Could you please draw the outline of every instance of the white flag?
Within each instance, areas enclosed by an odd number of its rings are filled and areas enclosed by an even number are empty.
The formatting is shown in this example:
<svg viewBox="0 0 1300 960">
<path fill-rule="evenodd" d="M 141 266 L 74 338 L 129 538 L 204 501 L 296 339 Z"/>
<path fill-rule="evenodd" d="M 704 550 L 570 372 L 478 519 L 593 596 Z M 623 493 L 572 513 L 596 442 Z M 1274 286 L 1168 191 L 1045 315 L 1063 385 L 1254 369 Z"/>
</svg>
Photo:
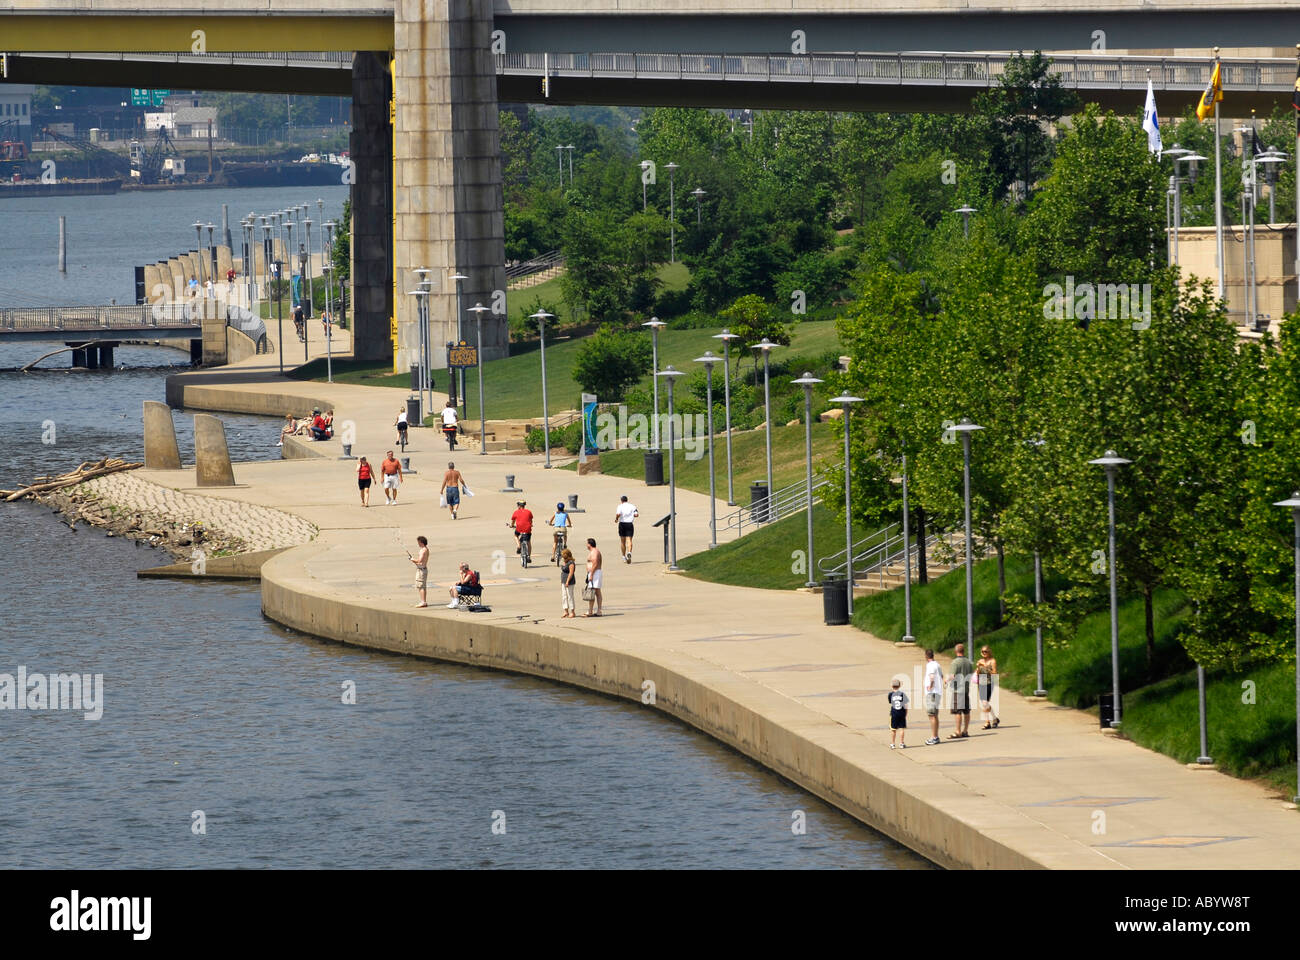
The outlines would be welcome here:
<svg viewBox="0 0 1300 960">
<path fill-rule="evenodd" d="M 1142 127 L 1147 132 L 1148 140 L 1148 149 L 1160 158 L 1162 154 L 1162 142 L 1152 83 L 1149 78 Z"/>
</svg>

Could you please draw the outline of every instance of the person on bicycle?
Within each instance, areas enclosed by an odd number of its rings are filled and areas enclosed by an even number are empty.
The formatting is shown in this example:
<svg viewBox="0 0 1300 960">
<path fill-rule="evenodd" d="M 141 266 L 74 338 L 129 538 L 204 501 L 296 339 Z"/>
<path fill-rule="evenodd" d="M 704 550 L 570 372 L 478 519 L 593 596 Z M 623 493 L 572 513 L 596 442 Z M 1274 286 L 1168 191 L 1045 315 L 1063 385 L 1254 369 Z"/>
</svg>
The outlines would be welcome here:
<svg viewBox="0 0 1300 960">
<path fill-rule="evenodd" d="M 442 423 L 442 429 L 449 445 L 449 450 L 454 450 L 458 428 L 458 421 L 456 407 L 449 398 L 441 413 Z"/>
<path fill-rule="evenodd" d="M 526 568 L 530 554 L 533 513 L 527 509 L 525 500 L 518 500 L 516 509 L 512 515 L 508 524 L 514 531 L 517 544 L 516 553 L 522 556 L 522 565 Z"/>
<path fill-rule="evenodd" d="M 399 408 L 399 413 L 395 424 L 398 434 L 398 442 L 404 449 L 408 441 L 408 415 L 406 407 Z"/>
<path fill-rule="evenodd" d="M 305 314 L 301 303 L 293 305 L 293 319 L 297 335 L 300 340 L 305 340 L 306 331 L 305 322 Z"/>
<path fill-rule="evenodd" d="M 556 511 L 548 521 L 548 525 L 555 527 L 553 553 L 551 558 L 553 562 L 558 561 L 559 556 L 567 546 L 567 536 L 572 524 L 571 517 L 566 511 L 563 503 L 557 503 Z"/>
</svg>

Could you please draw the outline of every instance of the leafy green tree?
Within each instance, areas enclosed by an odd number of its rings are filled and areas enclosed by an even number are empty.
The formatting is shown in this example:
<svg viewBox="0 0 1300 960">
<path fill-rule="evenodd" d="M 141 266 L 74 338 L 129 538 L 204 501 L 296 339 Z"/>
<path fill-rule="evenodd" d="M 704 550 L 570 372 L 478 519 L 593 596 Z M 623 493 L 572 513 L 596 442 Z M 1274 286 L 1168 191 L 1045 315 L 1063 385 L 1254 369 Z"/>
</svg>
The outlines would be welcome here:
<svg viewBox="0 0 1300 960">
<path fill-rule="evenodd" d="M 606 326 L 582 342 L 576 356 L 573 373 L 574 379 L 584 392 L 593 393 L 605 402 L 617 402 L 622 399 L 627 388 L 636 383 L 649 372 L 652 364 L 652 344 L 641 332 L 625 331 Z"/>
<path fill-rule="evenodd" d="M 757 295 L 749 294 L 739 298 L 720 313 L 730 332 L 737 335 L 739 339 L 733 342 L 733 355 L 738 366 L 744 353 L 766 338 L 772 343 L 788 346 L 791 342 L 789 327 L 781 322 L 772 306 Z M 755 353 L 755 372 L 758 368 L 757 356 Z"/>
</svg>

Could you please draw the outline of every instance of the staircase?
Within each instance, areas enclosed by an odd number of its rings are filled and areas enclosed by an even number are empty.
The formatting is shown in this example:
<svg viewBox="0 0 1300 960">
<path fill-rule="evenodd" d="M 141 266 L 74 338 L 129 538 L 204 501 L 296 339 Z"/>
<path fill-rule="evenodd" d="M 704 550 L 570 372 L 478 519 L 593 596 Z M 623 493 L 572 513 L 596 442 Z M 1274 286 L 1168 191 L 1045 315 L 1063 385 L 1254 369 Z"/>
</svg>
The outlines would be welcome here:
<svg viewBox="0 0 1300 960">
<path fill-rule="evenodd" d="M 745 505 L 730 513 L 718 518 L 717 531 L 719 538 L 729 532 L 733 532 L 739 537 L 767 523 L 801 512 L 806 508 L 808 500 L 808 485 L 805 479 L 787 487 L 779 489 L 770 497 L 770 504 L 761 504 L 757 510 Z M 829 483 L 823 474 L 817 473 L 812 476 L 812 500 L 814 504 L 821 503 L 821 490 Z"/>
<path fill-rule="evenodd" d="M 900 524 L 895 523 L 872 533 L 855 543 L 853 552 L 854 596 L 859 597 L 892 590 L 903 585 L 906 579 L 904 546 Z M 926 539 L 927 576 L 932 579 L 963 565 L 965 560 L 965 538 L 962 530 L 931 533 Z M 822 558 L 818 562 L 819 570 L 825 575 L 845 575 L 845 549 Z M 912 581 L 916 583 L 919 576 L 917 559 L 918 547 L 914 533 L 909 538 L 908 550 L 910 554 Z M 978 539 L 975 544 L 977 558 L 982 550 Z"/>
<path fill-rule="evenodd" d="M 560 274 L 565 268 L 565 258 L 559 250 L 554 250 L 531 260 L 520 262 L 506 268 L 507 285 L 511 290 L 535 286 Z"/>
</svg>

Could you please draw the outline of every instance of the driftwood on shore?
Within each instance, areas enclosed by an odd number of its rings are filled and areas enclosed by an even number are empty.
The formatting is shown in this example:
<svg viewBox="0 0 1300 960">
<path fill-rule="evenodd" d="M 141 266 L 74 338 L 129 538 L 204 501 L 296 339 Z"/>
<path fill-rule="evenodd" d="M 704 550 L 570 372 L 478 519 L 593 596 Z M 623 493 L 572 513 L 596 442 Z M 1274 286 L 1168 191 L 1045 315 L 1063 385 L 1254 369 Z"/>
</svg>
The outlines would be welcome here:
<svg viewBox="0 0 1300 960">
<path fill-rule="evenodd" d="M 87 342 L 75 347 L 71 346 L 66 346 L 47 353 L 30 362 L 19 369 L 19 372 L 27 372 L 37 364 L 46 359 L 59 353 L 79 349 L 83 349 L 87 346 L 96 346 L 110 341 L 102 339 L 98 339 Z"/>
<path fill-rule="evenodd" d="M 142 462 L 129 462 L 119 459 L 105 458 L 94 462 L 84 462 L 76 469 L 55 477 L 38 477 L 30 484 L 18 490 L 0 490 L 0 502 L 11 502 L 29 497 L 33 497 L 66 487 L 73 486 L 97 477 L 142 467 Z"/>
</svg>

